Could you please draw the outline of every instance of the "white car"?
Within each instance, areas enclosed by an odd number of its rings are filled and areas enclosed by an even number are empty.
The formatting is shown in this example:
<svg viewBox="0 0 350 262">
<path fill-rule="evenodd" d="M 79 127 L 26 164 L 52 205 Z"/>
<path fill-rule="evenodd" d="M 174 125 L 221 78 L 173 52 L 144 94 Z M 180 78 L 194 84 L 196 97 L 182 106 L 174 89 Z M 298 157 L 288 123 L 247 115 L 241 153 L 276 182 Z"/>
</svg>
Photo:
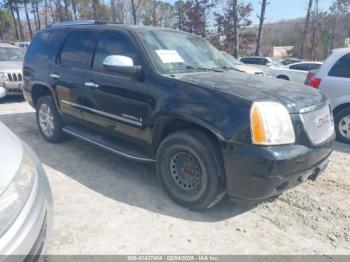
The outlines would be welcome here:
<svg viewBox="0 0 350 262">
<path fill-rule="evenodd" d="M 239 60 L 245 64 L 246 64 L 250 65 L 263 71 L 264 71 L 265 75 L 269 75 L 271 67 L 276 67 L 280 66 L 280 63 L 276 60 L 274 60 L 269 57 L 253 56 L 249 56 L 251 57 L 243 57 Z"/>
<path fill-rule="evenodd" d="M 318 62 L 297 62 L 299 63 L 294 63 L 286 66 L 276 67 L 272 67 L 270 70 L 270 75 L 277 78 L 285 80 L 287 80 L 303 84 L 306 78 L 309 71 L 318 69 L 321 67 L 322 63 Z"/>
<path fill-rule="evenodd" d="M 350 48 L 343 48 L 341 49 L 335 49 L 325 62 L 311 79 L 309 82 L 310 86 L 318 89 L 327 95 L 331 102 L 333 110 L 336 130 L 338 140 L 346 143 L 350 143 Z"/>
<path fill-rule="evenodd" d="M 30 43 L 31 42 L 16 42 L 15 45 L 16 46 L 20 48 L 27 49 L 29 47 Z"/>
</svg>

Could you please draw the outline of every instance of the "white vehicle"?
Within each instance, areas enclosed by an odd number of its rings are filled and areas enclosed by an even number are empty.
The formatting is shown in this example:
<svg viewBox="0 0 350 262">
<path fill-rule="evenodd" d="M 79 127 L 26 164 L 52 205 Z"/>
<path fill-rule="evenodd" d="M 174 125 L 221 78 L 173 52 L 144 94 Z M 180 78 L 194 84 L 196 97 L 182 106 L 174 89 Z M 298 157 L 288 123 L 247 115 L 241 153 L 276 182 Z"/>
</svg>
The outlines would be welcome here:
<svg viewBox="0 0 350 262">
<path fill-rule="evenodd" d="M 31 42 L 17 42 L 16 41 L 15 46 L 25 49 L 27 49 L 29 47 L 30 43 Z"/>
<path fill-rule="evenodd" d="M 269 75 L 271 67 L 277 67 L 281 66 L 280 62 L 279 62 L 276 60 L 274 60 L 269 57 L 253 56 L 249 56 L 251 57 L 244 57 L 240 58 L 240 61 L 244 63 L 260 69 L 263 71 L 264 71 L 265 75 Z"/>
<path fill-rule="evenodd" d="M 286 66 L 282 66 L 277 68 L 273 66 L 270 70 L 270 75 L 277 78 L 281 79 L 295 82 L 303 84 L 306 78 L 309 71 L 318 69 L 321 67 L 322 63 L 318 62 L 297 62 L 299 63 L 294 63 Z"/>
<path fill-rule="evenodd" d="M 325 62 L 316 73 L 309 82 L 310 86 L 318 89 L 327 95 L 331 102 L 333 110 L 336 130 L 338 140 L 346 143 L 350 143 L 350 48 L 335 49 Z"/>
</svg>

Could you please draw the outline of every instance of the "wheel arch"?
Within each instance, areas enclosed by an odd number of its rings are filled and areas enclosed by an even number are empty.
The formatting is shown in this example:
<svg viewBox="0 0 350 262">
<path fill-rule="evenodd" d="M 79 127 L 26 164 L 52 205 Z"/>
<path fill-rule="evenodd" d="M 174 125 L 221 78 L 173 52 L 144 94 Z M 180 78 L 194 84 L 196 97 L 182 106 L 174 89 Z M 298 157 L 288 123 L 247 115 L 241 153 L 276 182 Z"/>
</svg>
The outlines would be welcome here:
<svg viewBox="0 0 350 262">
<path fill-rule="evenodd" d="M 212 127 L 193 119 L 187 117 L 181 116 L 164 116 L 157 118 L 154 125 L 154 129 L 152 137 L 152 146 L 154 154 L 157 151 L 158 147 L 163 139 L 172 133 L 182 130 L 187 129 L 195 129 L 203 132 L 209 135 L 218 145 L 220 148 L 220 141 L 224 140 L 224 137 L 216 130 Z"/>
<path fill-rule="evenodd" d="M 281 74 L 279 75 L 275 78 L 281 79 L 285 79 L 289 81 L 290 81 L 290 78 L 286 75 Z"/>
<path fill-rule="evenodd" d="M 342 110 L 346 108 L 350 108 L 350 101 L 349 103 L 345 103 L 337 106 L 337 107 L 333 109 L 333 113 L 334 115 L 341 111 Z"/>
<path fill-rule="evenodd" d="M 45 84 L 41 83 L 36 83 L 32 85 L 31 93 L 32 99 L 32 101 L 35 108 L 37 102 L 39 98 L 45 95 L 49 95 L 53 96 L 56 106 L 59 109 L 57 100 L 55 94 L 55 93 L 51 87 Z"/>
</svg>

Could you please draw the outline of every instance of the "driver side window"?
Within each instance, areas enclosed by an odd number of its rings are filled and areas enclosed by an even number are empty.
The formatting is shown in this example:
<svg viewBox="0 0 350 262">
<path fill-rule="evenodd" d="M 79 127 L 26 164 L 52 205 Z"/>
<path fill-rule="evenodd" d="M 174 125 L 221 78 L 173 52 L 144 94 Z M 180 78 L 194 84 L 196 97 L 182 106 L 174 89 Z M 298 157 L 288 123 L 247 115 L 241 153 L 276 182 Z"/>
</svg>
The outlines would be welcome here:
<svg viewBox="0 0 350 262">
<path fill-rule="evenodd" d="M 137 53 L 136 49 L 130 39 L 124 34 L 119 32 L 113 31 L 107 31 L 109 32 L 104 32 L 98 42 L 94 58 L 93 65 L 93 69 L 101 71 L 104 71 L 103 61 L 107 56 L 114 55 L 121 55 L 129 57 L 133 60 L 134 65 L 140 65 L 139 57 Z"/>
</svg>

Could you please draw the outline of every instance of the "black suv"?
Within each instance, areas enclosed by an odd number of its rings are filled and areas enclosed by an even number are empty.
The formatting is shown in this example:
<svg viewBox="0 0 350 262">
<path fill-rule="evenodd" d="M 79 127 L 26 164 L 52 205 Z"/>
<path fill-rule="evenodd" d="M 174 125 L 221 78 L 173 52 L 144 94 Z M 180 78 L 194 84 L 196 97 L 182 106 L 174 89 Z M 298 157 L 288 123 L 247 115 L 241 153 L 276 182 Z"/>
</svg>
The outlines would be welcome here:
<svg viewBox="0 0 350 262">
<path fill-rule="evenodd" d="M 308 87 L 285 81 L 237 72 L 219 51 L 202 38 L 191 34 L 168 29 L 139 26 L 121 25 L 99 22 L 71 24 L 56 24 L 38 33 L 33 40 L 26 54 L 24 64 L 25 98 L 35 108 L 39 130 L 46 141 L 54 143 L 62 141 L 67 134 L 89 142 L 124 157 L 139 161 L 156 163 L 156 171 L 161 183 L 171 198 L 181 205 L 195 209 L 211 207 L 227 193 L 230 197 L 252 201 L 267 199 L 310 178 L 314 180 L 327 164 L 334 138 L 333 121 L 328 101 L 322 93 Z"/>
</svg>

